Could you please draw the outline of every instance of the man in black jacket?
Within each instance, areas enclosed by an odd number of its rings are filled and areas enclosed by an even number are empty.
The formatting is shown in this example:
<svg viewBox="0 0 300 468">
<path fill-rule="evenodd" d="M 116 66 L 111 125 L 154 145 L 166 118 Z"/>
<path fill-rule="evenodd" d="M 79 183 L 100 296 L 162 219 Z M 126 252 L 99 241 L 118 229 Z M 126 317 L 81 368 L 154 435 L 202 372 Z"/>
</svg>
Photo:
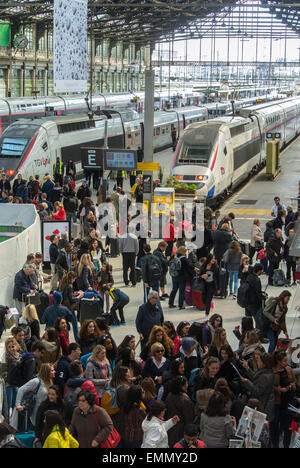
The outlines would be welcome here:
<svg viewBox="0 0 300 468">
<path fill-rule="evenodd" d="M 151 291 L 148 295 L 148 301 L 144 304 L 140 306 L 138 312 L 135 323 L 136 323 L 136 328 L 140 336 L 141 344 L 141 349 L 143 350 L 147 342 L 151 332 L 153 326 L 163 326 L 164 320 L 164 315 L 161 307 L 159 303 L 159 294 L 155 291 Z"/>
<path fill-rule="evenodd" d="M 55 265 L 59 252 L 58 247 L 59 237 L 55 235 L 51 235 L 50 240 L 51 244 L 49 248 L 50 265 L 51 269 L 52 278 L 50 286 L 51 290 L 56 289 L 57 285 L 58 278 L 56 274 L 55 273 Z"/>
<path fill-rule="evenodd" d="M 246 280 L 249 285 L 247 296 L 247 305 L 245 309 L 245 315 L 255 317 L 258 311 L 262 308 L 263 298 L 262 287 L 260 277 L 263 271 L 263 267 L 260 263 L 254 264 L 254 266 L 252 271 L 248 275 Z"/>
<path fill-rule="evenodd" d="M 0 196 L 2 192 L 3 191 L 8 193 L 6 194 L 10 194 L 11 190 L 11 185 L 9 181 L 7 179 L 5 174 L 3 174 L 1 175 L 0 186 Z"/>
<path fill-rule="evenodd" d="M 72 362 L 80 359 L 81 354 L 81 350 L 79 344 L 75 343 L 71 343 L 68 348 L 68 355 L 66 356 L 63 355 L 58 362 L 57 365 L 54 381 L 54 383 L 60 387 L 61 393 L 63 395 L 65 385 L 68 379 L 72 376 L 69 368 L 71 363 Z"/>
<path fill-rule="evenodd" d="M 82 184 L 79 188 L 77 194 L 77 198 L 82 202 L 85 197 L 91 198 L 91 191 L 88 186 L 87 184 L 88 182 L 85 178 L 82 182 Z"/>
<path fill-rule="evenodd" d="M 151 248 L 149 244 L 145 244 L 143 248 L 145 255 L 142 257 L 141 262 L 142 276 L 144 284 L 144 302 L 147 303 L 147 297 L 151 288 L 155 291 L 159 292 L 160 280 L 162 272 L 160 262 L 158 258 L 151 253 Z"/>
<path fill-rule="evenodd" d="M 45 347 L 41 341 L 35 341 L 32 346 L 32 351 L 28 353 L 24 353 L 22 356 L 22 375 L 24 384 L 36 377 L 38 373 L 38 362 L 43 356 L 46 350 Z"/>
<path fill-rule="evenodd" d="M 225 223 L 221 225 L 221 229 L 216 230 L 211 233 L 213 238 L 214 248 L 214 255 L 216 259 L 218 264 L 220 264 L 220 262 L 225 252 L 228 248 L 231 241 L 233 240 L 230 231 L 229 224 Z"/>
<path fill-rule="evenodd" d="M 281 259 L 281 250 L 283 246 L 282 233 L 281 229 L 277 228 L 274 233 L 274 236 L 270 237 L 266 245 L 266 249 L 267 257 L 269 261 L 269 271 L 268 276 L 269 274 L 268 283 L 269 285 L 273 285 L 273 276 L 274 270 L 279 268 L 279 266 Z"/>
<path fill-rule="evenodd" d="M 168 261 L 165 254 L 168 243 L 164 241 L 160 241 L 157 248 L 153 251 L 153 255 L 157 257 L 159 259 L 161 267 L 161 272 L 160 285 L 161 295 L 159 299 L 164 300 L 170 296 L 165 292 L 165 286 L 167 282 L 166 277 L 168 270 Z"/>
</svg>

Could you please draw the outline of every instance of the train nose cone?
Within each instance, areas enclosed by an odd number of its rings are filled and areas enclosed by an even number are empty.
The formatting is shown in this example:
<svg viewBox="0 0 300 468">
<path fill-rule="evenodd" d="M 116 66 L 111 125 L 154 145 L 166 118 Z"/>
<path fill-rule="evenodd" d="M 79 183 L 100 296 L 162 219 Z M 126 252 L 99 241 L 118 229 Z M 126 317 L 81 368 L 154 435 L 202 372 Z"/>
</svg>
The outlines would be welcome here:
<svg viewBox="0 0 300 468">
<path fill-rule="evenodd" d="M 204 183 L 201 184 L 200 183 L 196 191 L 196 198 L 200 200 L 206 200 L 208 192 L 208 189 L 206 184 Z"/>
</svg>

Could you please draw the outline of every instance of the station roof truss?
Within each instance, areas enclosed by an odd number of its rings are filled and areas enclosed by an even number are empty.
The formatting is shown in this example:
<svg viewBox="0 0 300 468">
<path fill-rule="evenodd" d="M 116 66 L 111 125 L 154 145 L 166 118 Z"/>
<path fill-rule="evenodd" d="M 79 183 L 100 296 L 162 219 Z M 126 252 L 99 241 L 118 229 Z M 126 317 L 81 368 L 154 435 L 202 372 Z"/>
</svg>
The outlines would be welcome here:
<svg viewBox="0 0 300 468">
<path fill-rule="evenodd" d="M 157 42 L 168 42 L 172 40 L 200 39 L 204 37 L 238 37 L 246 39 L 255 37 L 276 39 L 289 38 L 299 38 L 300 30 L 300 0 L 287 3 L 270 0 L 250 0 L 246 1 L 220 0 L 88 0 L 88 22 L 90 32 L 95 39 L 110 39 L 114 41 L 135 42 L 145 46 L 148 42 L 153 45 Z M 23 24 L 38 23 L 51 29 L 53 20 L 53 0 L 0 0 L 0 19 L 13 19 L 13 22 Z"/>
</svg>

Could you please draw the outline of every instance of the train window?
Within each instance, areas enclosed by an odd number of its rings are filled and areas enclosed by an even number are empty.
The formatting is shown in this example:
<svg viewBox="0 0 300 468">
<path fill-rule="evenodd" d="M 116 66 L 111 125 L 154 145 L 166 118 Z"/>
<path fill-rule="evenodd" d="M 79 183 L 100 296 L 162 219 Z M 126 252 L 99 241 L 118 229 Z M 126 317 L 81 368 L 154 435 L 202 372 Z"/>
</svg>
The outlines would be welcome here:
<svg viewBox="0 0 300 468">
<path fill-rule="evenodd" d="M 169 133 L 170 132 L 170 128 L 168 125 L 166 128 L 166 133 Z"/>
<path fill-rule="evenodd" d="M 153 135 L 154 137 L 156 134 L 156 130 L 154 128 Z"/>
<path fill-rule="evenodd" d="M 160 133 L 165 134 L 165 129 L 162 129 L 162 132 Z"/>
<path fill-rule="evenodd" d="M 157 136 L 160 135 L 160 130 L 159 126 L 156 130 L 156 134 Z"/>
<path fill-rule="evenodd" d="M 234 126 L 236 127 L 231 127 L 230 130 L 231 137 L 237 136 L 238 135 L 242 133 L 244 133 L 244 129 L 245 125 L 243 123 L 242 125 Z"/>
<path fill-rule="evenodd" d="M 139 132 L 135 132 L 135 136 L 138 137 L 139 136 Z"/>
<path fill-rule="evenodd" d="M 128 138 L 131 138 L 132 135 L 130 134 L 132 133 L 128 134 Z"/>
<path fill-rule="evenodd" d="M 89 121 L 73 122 L 65 124 L 57 125 L 58 131 L 60 133 L 66 133 L 95 127 L 95 122 L 92 120 Z"/>
<path fill-rule="evenodd" d="M 47 151 L 48 147 L 48 145 L 46 141 L 42 146 L 42 149 L 45 151 Z"/>
</svg>

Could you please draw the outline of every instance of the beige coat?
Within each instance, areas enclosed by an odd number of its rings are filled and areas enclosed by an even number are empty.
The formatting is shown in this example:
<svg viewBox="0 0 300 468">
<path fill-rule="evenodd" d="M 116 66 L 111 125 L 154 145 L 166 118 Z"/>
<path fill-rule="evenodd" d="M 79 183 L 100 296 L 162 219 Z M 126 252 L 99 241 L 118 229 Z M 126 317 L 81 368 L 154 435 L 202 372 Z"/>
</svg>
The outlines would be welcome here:
<svg viewBox="0 0 300 468">
<path fill-rule="evenodd" d="M 262 232 L 260 228 L 260 227 L 255 224 L 253 224 L 251 232 L 251 238 L 250 245 L 253 247 L 255 247 L 255 243 L 256 241 L 263 242 L 264 240 Z"/>
</svg>

